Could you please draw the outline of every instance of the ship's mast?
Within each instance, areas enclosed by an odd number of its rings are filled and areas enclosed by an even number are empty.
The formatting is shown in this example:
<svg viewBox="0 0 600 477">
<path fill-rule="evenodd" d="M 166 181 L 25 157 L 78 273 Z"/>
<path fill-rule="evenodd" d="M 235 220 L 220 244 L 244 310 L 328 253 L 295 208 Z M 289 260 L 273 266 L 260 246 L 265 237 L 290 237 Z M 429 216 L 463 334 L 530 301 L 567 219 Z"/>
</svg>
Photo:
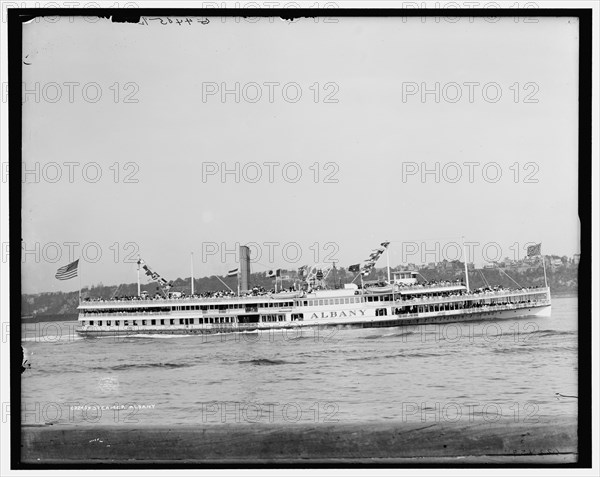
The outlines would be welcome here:
<svg viewBox="0 0 600 477">
<path fill-rule="evenodd" d="M 140 297 L 141 295 L 140 275 L 140 268 L 141 262 L 141 258 L 138 254 L 137 269 L 137 296 Z"/>
<path fill-rule="evenodd" d="M 463 257 L 464 261 L 465 281 L 467 292 L 468 293 L 470 292 L 469 283 L 467 259 L 465 248 L 464 236 L 463 235 L 462 240 Z"/>
<path fill-rule="evenodd" d="M 194 269 L 193 252 L 191 252 L 191 295 L 194 295 Z"/>
<path fill-rule="evenodd" d="M 390 270 L 389 251 L 389 243 L 387 247 L 386 246 L 386 251 L 387 269 L 387 278 L 388 284 L 391 284 Z"/>
<path fill-rule="evenodd" d="M 545 283 L 545 287 L 548 288 L 547 277 L 546 272 L 545 259 L 544 255 L 540 253 L 540 257 L 542 261 L 544 274 Z"/>
</svg>

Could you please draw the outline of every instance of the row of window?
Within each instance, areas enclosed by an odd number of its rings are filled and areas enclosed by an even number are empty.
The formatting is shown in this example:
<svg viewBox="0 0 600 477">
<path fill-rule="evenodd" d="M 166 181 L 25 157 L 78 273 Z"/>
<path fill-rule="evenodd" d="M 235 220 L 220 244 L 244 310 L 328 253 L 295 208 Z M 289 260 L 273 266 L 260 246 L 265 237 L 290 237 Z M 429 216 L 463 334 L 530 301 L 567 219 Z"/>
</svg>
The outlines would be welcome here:
<svg viewBox="0 0 600 477">
<path fill-rule="evenodd" d="M 261 321 L 264 322 L 278 322 L 285 321 L 285 315 L 280 315 L 271 314 L 267 315 L 261 315 Z"/>
<path fill-rule="evenodd" d="M 333 305 L 362 303 L 361 297 L 355 296 L 356 297 L 338 298 L 322 299 L 304 300 L 299 304 L 302 306 L 324 306 Z M 380 296 L 367 296 L 368 301 L 379 301 Z M 380 301 L 384 301 L 382 296 L 382 300 Z M 372 300 L 375 298 L 377 300 Z"/>
<path fill-rule="evenodd" d="M 499 306 L 516 304 L 531 303 L 532 301 L 530 296 L 517 296 L 513 297 L 505 297 L 472 301 L 460 301 L 434 304 L 416 305 L 395 308 L 395 314 L 403 314 L 422 313 L 468 309 L 480 308 L 484 306 Z M 538 300 L 533 300 L 534 302 Z"/>
<path fill-rule="evenodd" d="M 198 305 L 190 305 L 172 306 L 172 311 L 207 311 L 220 310 L 243 309 L 249 307 L 256 308 L 254 307 L 267 308 L 277 308 L 292 307 L 294 302 L 281 302 L 251 303 L 234 303 L 220 304 Z"/>
<path fill-rule="evenodd" d="M 84 325 L 95 326 L 128 326 L 167 325 L 177 325 L 213 324 L 232 323 L 236 323 L 236 317 L 223 316 L 223 317 L 190 318 L 170 319 L 126 320 L 90 320 L 82 322 Z M 260 321 L 265 322 L 282 322 L 286 321 L 285 315 L 281 314 L 260 315 Z M 292 314 L 292 320 L 303 320 L 303 314 Z"/>
<path fill-rule="evenodd" d="M 177 325 L 175 324 L 183 325 L 206 324 L 231 323 L 237 322 L 236 321 L 235 317 L 224 316 L 224 317 L 187 318 L 173 319 L 168 319 L 128 320 L 89 320 L 82 323 L 91 326 L 132 326 L 163 325 Z"/>
<path fill-rule="evenodd" d="M 235 303 L 227 304 L 193 305 L 188 305 L 161 307 L 151 307 L 137 308 L 133 307 L 123 308 L 82 309 L 84 314 L 102 314 L 147 313 L 163 313 L 173 311 L 221 311 L 250 308 L 255 309 L 258 307 L 265 308 L 275 308 L 292 307 L 294 302 L 266 302 L 268 303 L 254 304 Z"/>
</svg>

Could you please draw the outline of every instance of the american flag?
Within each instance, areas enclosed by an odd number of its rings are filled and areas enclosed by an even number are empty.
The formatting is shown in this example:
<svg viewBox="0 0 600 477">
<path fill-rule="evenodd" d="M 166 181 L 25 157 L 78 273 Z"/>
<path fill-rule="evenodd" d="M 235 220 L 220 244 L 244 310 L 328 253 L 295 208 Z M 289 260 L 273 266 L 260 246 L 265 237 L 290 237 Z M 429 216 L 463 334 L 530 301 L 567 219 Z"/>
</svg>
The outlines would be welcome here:
<svg viewBox="0 0 600 477">
<path fill-rule="evenodd" d="M 77 260 L 69 264 L 58 269 L 55 276 L 59 280 L 67 280 L 78 276 L 78 266 L 79 258 Z"/>
</svg>

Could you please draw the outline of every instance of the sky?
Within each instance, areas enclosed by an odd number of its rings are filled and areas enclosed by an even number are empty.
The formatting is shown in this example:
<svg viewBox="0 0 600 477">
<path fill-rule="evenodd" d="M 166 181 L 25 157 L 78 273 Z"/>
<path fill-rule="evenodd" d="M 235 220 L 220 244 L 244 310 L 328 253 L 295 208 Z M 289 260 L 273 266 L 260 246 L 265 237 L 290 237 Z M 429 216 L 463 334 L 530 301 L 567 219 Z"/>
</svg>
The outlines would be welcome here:
<svg viewBox="0 0 600 477">
<path fill-rule="evenodd" d="M 135 282 L 138 256 L 168 280 L 189 276 L 192 252 L 195 276 L 222 275 L 235 266 L 237 244 L 252 244 L 255 272 L 335 260 L 340 267 L 358 263 L 383 241 L 390 241 L 390 265 L 461 259 L 460 242 L 467 241 L 467 258 L 480 266 L 497 258 L 523 258 L 527 244 L 541 242 L 543 253 L 571 256 L 579 252 L 577 118 L 578 84 L 578 27 L 576 18 L 542 18 L 532 24 L 505 17 L 496 22 L 464 18 L 457 22 L 416 18 L 341 18 L 331 24 L 306 18 L 292 23 L 279 19 L 244 20 L 213 18 L 208 22 L 146 19 L 146 24 L 123 24 L 95 18 L 52 21 L 41 18 L 24 26 L 23 163 L 27 171 L 23 186 L 22 233 L 24 248 L 22 284 L 24 293 L 77 290 L 78 286 Z M 57 268 L 80 258 L 80 280 L 58 281 L 54 277 Z"/>
</svg>

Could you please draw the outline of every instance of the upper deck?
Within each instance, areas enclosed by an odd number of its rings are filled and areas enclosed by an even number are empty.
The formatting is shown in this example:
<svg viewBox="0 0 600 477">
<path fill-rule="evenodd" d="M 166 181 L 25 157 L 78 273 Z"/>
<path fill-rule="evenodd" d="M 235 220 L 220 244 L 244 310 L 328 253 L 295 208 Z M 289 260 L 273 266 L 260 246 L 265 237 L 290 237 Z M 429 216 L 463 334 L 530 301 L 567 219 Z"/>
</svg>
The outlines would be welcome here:
<svg viewBox="0 0 600 477">
<path fill-rule="evenodd" d="M 185 311 L 196 311 L 228 310 L 256 308 L 276 308 L 283 309 L 311 305 L 324 305 L 335 300 L 353 297 L 352 302 L 390 301 L 415 301 L 415 300 L 480 298 L 485 295 L 505 295 L 529 293 L 544 293 L 548 290 L 544 287 L 537 288 L 489 290 L 484 292 L 474 291 L 467 293 L 465 285 L 453 283 L 434 284 L 386 287 L 373 287 L 365 290 L 351 289 L 319 290 L 308 292 L 293 292 L 273 293 L 243 296 L 200 297 L 196 296 L 173 298 L 149 298 L 131 297 L 107 300 L 101 299 L 82 301 L 78 308 L 81 312 L 130 311 L 146 310 L 156 312 Z"/>
</svg>

